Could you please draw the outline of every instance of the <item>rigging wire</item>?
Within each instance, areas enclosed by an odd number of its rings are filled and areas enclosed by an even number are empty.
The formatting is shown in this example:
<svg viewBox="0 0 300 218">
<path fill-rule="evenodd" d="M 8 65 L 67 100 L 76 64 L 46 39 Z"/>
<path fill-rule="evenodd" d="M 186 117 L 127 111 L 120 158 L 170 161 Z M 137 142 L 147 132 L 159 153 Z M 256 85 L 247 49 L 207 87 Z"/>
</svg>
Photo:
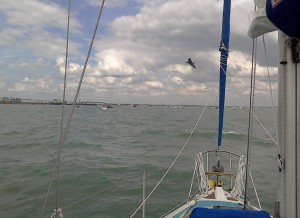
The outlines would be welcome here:
<svg viewBox="0 0 300 218">
<path fill-rule="evenodd" d="M 254 96 L 255 90 L 255 84 L 256 64 L 256 58 L 257 42 L 257 38 L 255 38 L 254 40 L 253 38 L 252 53 L 252 60 L 251 79 L 250 98 L 249 109 L 248 128 L 248 140 L 247 144 L 246 163 L 246 172 L 245 185 L 244 204 L 244 210 L 246 210 L 247 198 L 247 192 L 248 178 L 248 174 L 250 162 L 249 157 L 250 159 L 251 143 L 251 139 L 253 128 L 252 129 L 253 118 L 252 113 L 253 115 Z"/>
<path fill-rule="evenodd" d="M 62 111 L 60 131 L 60 148 L 62 145 L 63 132 L 64 112 L 65 103 L 66 83 L 67 70 L 68 58 L 68 54 L 69 36 L 70 16 L 70 0 L 68 2 L 68 10 L 67 29 L 67 36 L 66 45 L 65 64 L 64 81 L 63 96 Z M 57 212 L 58 206 L 58 197 L 59 187 L 60 165 L 60 161 L 61 157 L 59 155 L 58 159 L 57 172 L 57 184 L 56 189 L 55 208 Z M 42 217 L 43 213 L 43 212 L 45 208 L 47 199 L 49 194 L 52 182 L 52 181 L 54 177 L 55 169 L 52 176 L 52 177 L 49 183 L 49 185 L 45 199 L 41 214 Z M 55 218 L 56 218 L 56 214 L 55 213 Z"/>
<path fill-rule="evenodd" d="M 254 112 L 252 110 L 252 114 L 256 120 L 261 126 L 268 135 L 273 142 L 278 146 L 279 146 L 278 142 L 276 141 L 264 126 Z M 246 107 L 250 107 L 248 105 L 240 94 L 238 90 L 236 88 L 231 80 L 231 77 L 227 74 L 226 73 L 226 77 L 230 79 L 229 81 L 231 82 L 231 85 L 238 96 L 239 96 Z"/>
<path fill-rule="evenodd" d="M 259 198 L 257 190 L 255 185 L 251 171 L 249 171 L 250 179 L 251 177 L 251 182 L 253 186 L 254 191 L 256 196 L 257 202 L 260 210 L 262 210 L 261 204 Z"/>
<path fill-rule="evenodd" d="M 264 35 L 262 35 L 264 50 L 264 52 L 266 60 L 266 67 L 268 75 L 269 89 L 270 89 L 271 101 L 272 109 L 274 109 L 274 101 L 272 87 L 271 82 L 269 69 L 269 65 L 267 53 L 265 39 Z M 276 124 L 275 123 L 276 135 L 276 139 L 278 143 L 278 129 Z M 274 112 L 273 111 L 274 116 L 274 120 L 276 120 L 276 116 Z M 278 148 L 279 150 L 279 147 Z"/>
<path fill-rule="evenodd" d="M 97 19 L 93 35 L 91 40 L 90 43 L 88 51 L 80 79 L 77 89 L 75 97 L 73 102 L 71 114 L 69 116 L 65 130 L 62 138 L 61 139 L 60 147 L 59 150 L 54 168 L 51 179 L 48 189 L 43 206 L 41 214 L 41 218 L 43 216 L 44 210 L 46 205 L 50 190 L 56 170 L 58 167 L 60 161 L 61 155 L 65 141 L 70 125 L 74 112 L 76 105 L 77 100 L 81 86 L 84 76 L 88 62 L 93 45 L 94 40 L 96 35 L 99 23 L 102 13 L 104 6 L 105 0 L 103 0 L 101 5 L 99 13 Z"/>
<path fill-rule="evenodd" d="M 222 66 L 221 67 L 226 76 L 229 80 L 231 85 L 236 93 L 240 98 L 246 107 L 249 107 L 245 100 L 243 98 L 240 94 L 236 87 L 234 85 L 232 81 L 231 75 L 230 77 L 227 72 L 226 73 Z M 264 126 L 259 119 L 252 110 L 252 114 L 256 120 L 261 126 L 268 135 L 270 138 L 278 147 L 279 149 L 279 145 L 278 141 L 276 141 Z"/>
<path fill-rule="evenodd" d="M 68 205 L 61 208 L 61 210 L 68 208 L 84 201 L 97 195 L 107 190 L 111 189 L 111 187 L 108 187 L 106 188 L 96 192 L 95 193 L 81 199 Z M 44 217 L 44 218 L 49 217 L 52 215 L 50 214 L 45 216 Z"/>
<path fill-rule="evenodd" d="M 275 145 L 277 145 L 279 161 L 278 162 L 279 169 L 281 170 L 282 166 L 282 162 L 281 158 L 279 145 L 278 141 L 276 141 L 264 126 L 256 115 L 252 109 L 251 112 L 252 114 L 256 120 L 264 130 L 272 141 L 273 141 Z M 246 107 L 250 107 L 248 105 L 238 91 L 234 85 L 232 81 L 231 82 L 231 77 L 227 74 L 229 73 L 225 73 L 226 76 L 229 80 L 230 78 L 229 82 L 230 81 L 232 86 L 234 90 L 241 99 Z M 224 71 L 224 70 L 221 65 L 222 70 Z"/>
<path fill-rule="evenodd" d="M 213 93 L 218 80 L 218 77 L 217 80 L 216 80 L 213 88 L 209 96 L 206 101 L 205 105 L 198 119 L 191 132 L 186 141 L 171 164 L 162 177 L 155 186 L 152 190 L 144 200 L 131 215 L 130 218 L 132 218 L 138 211 L 149 198 L 158 187 L 160 184 L 164 179 L 174 165 L 177 160 L 185 148 L 186 146 L 193 134 L 200 121 L 201 120 L 204 113 L 211 98 L 212 93 Z"/>
<path fill-rule="evenodd" d="M 274 112 L 274 104 L 272 88 L 270 78 L 269 67 L 266 48 L 265 42 L 264 35 L 262 35 L 263 42 L 265 55 L 266 59 L 267 68 L 268 76 L 269 85 L 271 97 L 272 108 L 274 119 L 276 121 L 276 116 Z M 282 156 L 279 145 L 278 132 L 278 128 L 276 124 L 277 122 L 275 122 L 275 126 L 276 134 L 276 138 L 277 144 L 276 142 L 277 147 L 278 163 L 279 171 L 283 170 L 282 169 L 282 164 L 283 164 L 282 160 Z"/>
<path fill-rule="evenodd" d="M 66 209 L 66 208 L 70 207 L 79 203 L 95 196 L 107 190 L 111 189 L 111 187 L 107 187 L 107 188 L 101 190 L 93 194 L 86 197 L 75 202 L 63 207 L 62 209 Z"/>
<path fill-rule="evenodd" d="M 69 36 L 70 18 L 70 0 L 68 2 L 68 13 L 67 32 L 67 38 L 66 47 L 65 64 L 64 83 L 63 96 L 62 113 L 61 120 L 60 143 L 60 147 L 62 143 L 63 132 L 64 114 L 65 101 L 66 87 L 67 70 L 68 60 L 68 54 Z M 58 208 L 58 196 L 59 190 L 60 172 L 60 165 L 61 157 L 59 157 L 57 168 L 57 178 L 56 197 L 56 212 Z M 56 218 L 57 215 L 55 215 L 55 218 Z"/>
<path fill-rule="evenodd" d="M 256 115 L 253 110 L 251 112 L 254 117 L 267 134 L 269 137 L 277 147 L 278 161 L 279 172 L 280 170 L 281 172 L 283 162 L 282 161 L 282 156 L 279 145 L 278 136 L 278 129 L 276 125 L 275 124 L 276 134 L 276 139 L 273 138 L 273 137 L 264 126 Z M 272 88 L 270 79 L 269 66 L 267 56 L 266 48 L 265 44 L 264 35 L 263 38 L 264 50 L 266 59 L 268 76 L 269 81 L 269 85 L 271 96 L 272 105 L 272 109 L 274 109 L 274 101 Z M 230 79 L 231 85 L 236 93 L 237 93 L 242 101 L 243 101 L 244 105 L 248 107 L 248 105 L 238 91 L 231 80 L 233 79 L 226 73 L 226 77 Z M 276 118 L 273 119 L 276 120 Z M 275 118 L 275 113 L 274 116 Z"/>
</svg>

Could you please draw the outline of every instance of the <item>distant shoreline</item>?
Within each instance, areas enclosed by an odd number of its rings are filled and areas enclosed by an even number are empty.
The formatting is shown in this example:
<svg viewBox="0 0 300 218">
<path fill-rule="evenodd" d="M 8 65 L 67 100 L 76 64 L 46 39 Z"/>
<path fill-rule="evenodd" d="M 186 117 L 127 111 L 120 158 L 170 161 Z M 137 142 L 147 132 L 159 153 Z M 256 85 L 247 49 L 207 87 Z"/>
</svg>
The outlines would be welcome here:
<svg viewBox="0 0 300 218">
<path fill-rule="evenodd" d="M 28 102 L 14 103 L 0 102 L 0 104 L 5 105 L 62 105 L 62 103 L 58 103 L 42 102 Z M 77 104 L 75 105 L 80 105 L 95 106 L 105 104 L 103 103 L 80 103 L 82 104 Z M 74 105 L 71 103 L 67 103 L 64 105 Z"/>
<path fill-rule="evenodd" d="M 111 105 L 112 107 L 125 106 L 135 106 L 133 107 L 140 106 L 149 106 L 149 104 L 140 104 L 126 103 L 122 104 L 112 103 L 96 102 L 98 103 L 77 103 L 76 106 L 96 106 Z M 0 105 L 62 105 L 62 103 L 41 102 L 28 102 L 14 103 L 0 102 Z M 151 106 L 162 107 L 172 107 L 177 108 L 178 106 L 179 105 L 165 104 L 151 104 Z M 239 109 L 247 109 L 247 107 L 245 106 L 225 106 L 225 108 L 230 109 L 234 109 L 232 110 Z M 182 108 L 187 107 L 204 107 L 204 105 L 182 105 L 181 104 Z M 273 108 L 270 106 L 256 106 L 255 109 L 264 108 L 264 109 Z M 207 106 L 207 109 L 214 109 L 217 107 L 215 106 Z M 71 106 L 74 104 L 72 103 L 66 103 L 65 105 Z M 277 108 L 277 106 L 274 106 L 274 108 Z"/>
</svg>

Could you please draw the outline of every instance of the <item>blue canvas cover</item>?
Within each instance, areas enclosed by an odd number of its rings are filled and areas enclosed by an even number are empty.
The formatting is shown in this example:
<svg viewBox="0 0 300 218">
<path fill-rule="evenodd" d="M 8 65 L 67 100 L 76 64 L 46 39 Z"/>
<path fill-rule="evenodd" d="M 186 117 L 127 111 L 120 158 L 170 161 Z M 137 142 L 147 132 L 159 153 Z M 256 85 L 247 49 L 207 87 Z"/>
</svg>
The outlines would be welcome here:
<svg viewBox="0 0 300 218">
<path fill-rule="evenodd" d="M 291 37 L 300 37 L 300 1 L 298 0 L 267 0 L 266 9 L 267 16 L 270 21 L 283 32 L 287 35 Z"/>
<path fill-rule="evenodd" d="M 200 208 L 195 208 L 190 216 L 190 218 L 270 218 L 270 216 L 267 212 L 263 211 L 243 210 L 223 209 L 216 209 Z"/>
<path fill-rule="evenodd" d="M 230 27 L 230 16 L 231 0 L 224 0 L 223 10 L 222 31 L 221 41 L 219 50 L 220 52 L 220 77 L 219 98 L 219 118 L 218 139 L 218 146 L 221 146 L 222 142 L 222 138 L 223 120 L 224 115 L 225 95 L 226 82 L 227 62 L 229 54 L 229 49 Z"/>
</svg>

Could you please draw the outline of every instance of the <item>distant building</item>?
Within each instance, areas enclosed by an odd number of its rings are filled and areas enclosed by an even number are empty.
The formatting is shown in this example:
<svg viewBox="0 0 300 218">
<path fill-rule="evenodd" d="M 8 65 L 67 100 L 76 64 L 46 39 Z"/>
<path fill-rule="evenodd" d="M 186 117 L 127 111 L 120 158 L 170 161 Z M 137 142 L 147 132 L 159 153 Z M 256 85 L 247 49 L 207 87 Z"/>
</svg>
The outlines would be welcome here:
<svg viewBox="0 0 300 218">
<path fill-rule="evenodd" d="M 24 104 L 28 104 L 32 103 L 33 100 L 31 99 L 22 99 L 22 103 Z"/>
<path fill-rule="evenodd" d="M 98 105 L 103 104 L 103 102 L 99 102 L 85 101 L 87 102 L 82 102 L 82 104 L 87 105 Z"/>
<path fill-rule="evenodd" d="M 42 100 L 26 99 L 22 99 L 22 104 L 44 104 L 44 101 Z"/>
<path fill-rule="evenodd" d="M 12 98 L 10 99 L 12 104 L 20 104 L 22 102 L 20 98 Z"/>
<path fill-rule="evenodd" d="M 22 103 L 22 100 L 19 98 L 9 97 L 11 98 L 6 97 L 2 97 L 1 99 L 0 97 L 0 103 L 7 104 L 18 104 Z"/>
<path fill-rule="evenodd" d="M 10 102 L 10 99 L 7 97 L 3 97 L 2 99 L 2 103 L 7 104 L 11 103 Z"/>
</svg>

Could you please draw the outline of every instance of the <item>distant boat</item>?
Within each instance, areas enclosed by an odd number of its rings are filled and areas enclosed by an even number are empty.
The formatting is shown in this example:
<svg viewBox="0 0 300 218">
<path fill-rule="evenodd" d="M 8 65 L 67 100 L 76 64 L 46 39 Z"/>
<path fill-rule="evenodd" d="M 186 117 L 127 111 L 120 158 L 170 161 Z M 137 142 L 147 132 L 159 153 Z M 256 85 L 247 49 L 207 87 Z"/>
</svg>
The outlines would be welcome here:
<svg viewBox="0 0 300 218">
<path fill-rule="evenodd" d="M 183 104 L 179 105 L 175 105 L 174 108 L 181 109 L 183 109 Z"/>
<path fill-rule="evenodd" d="M 114 107 L 110 104 L 104 103 L 102 106 L 102 110 L 109 110 L 107 109 L 112 108 Z"/>
<path fill-rule="evenodd" d="M 102 110 L 107 111 L 108 109 L 107 105 L 105 104 L 102 105 Z"/>
<path fill-rule="evenodd" d="M 62 105 L 63 103 L 63 101 L 59 99 L 54 99 L 49 103 L 52 105 Z"/>
</svg>

